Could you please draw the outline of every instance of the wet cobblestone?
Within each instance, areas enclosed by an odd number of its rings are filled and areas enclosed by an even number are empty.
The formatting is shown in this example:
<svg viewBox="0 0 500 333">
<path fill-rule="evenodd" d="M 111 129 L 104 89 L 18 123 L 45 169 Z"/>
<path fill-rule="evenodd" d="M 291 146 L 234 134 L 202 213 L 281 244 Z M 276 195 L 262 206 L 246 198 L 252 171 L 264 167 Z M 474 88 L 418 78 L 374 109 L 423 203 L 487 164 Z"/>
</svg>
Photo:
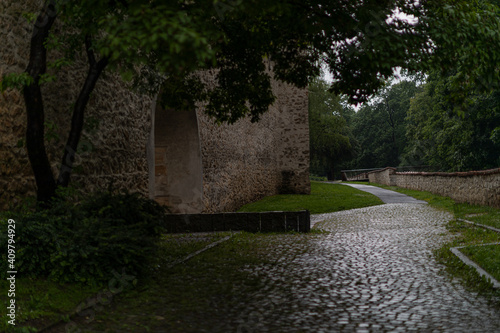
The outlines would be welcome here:
<svg viewBox="0 0 500 333">
<path fill-rule="evenodd" d="M 262 245 L 266 257 L 277 259 L 274 263 L 245 268 L 250 273 L 265 281 L 262 290 L 250 296 L 246 304 L 229 310 L 228 317 L 237 316 L 234 320 L 213 328 L 218 331 L 263 332 L 500 332 L 500 310 L 489 305 L 487 301 L 440 274 L 441 268 L 432 257 L 432 250 L 451 237 L 443 226 L 452 218 L 449 214 L 425 205 L 405 204 L 391 204 L 329 214 L 321 218 L 328 220 L 317 223 L 315 227 L 330 232 L 324 235 L 303 235 L 291 237 L 276 236 L 267 238 Z"/>
</svg>

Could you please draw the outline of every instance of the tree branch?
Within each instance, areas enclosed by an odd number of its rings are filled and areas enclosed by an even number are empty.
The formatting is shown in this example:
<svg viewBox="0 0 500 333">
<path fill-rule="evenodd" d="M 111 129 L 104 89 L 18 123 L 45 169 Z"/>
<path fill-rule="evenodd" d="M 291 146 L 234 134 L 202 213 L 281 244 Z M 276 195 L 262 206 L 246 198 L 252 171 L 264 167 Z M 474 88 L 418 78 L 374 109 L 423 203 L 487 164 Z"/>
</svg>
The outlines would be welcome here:
<svg viewBox="0 0 500 333">
<path fill-rule="evenodd" d="M 86 50 L 89 62 L 89 70 L 85 81 L 76 102 L 74 106 L 70 132 L 65 149 L 57 182 L 57 185 L 67 187 L 69 183 L 74 161 L 84 124 L 84 115 L 88 102 L 97 82 L 108 63 L 109 59 L 105 57 L 96 62 L 94 53 L 91 49 L 91 38 L 88 34 L 85 39 Z"/>
<path fill-rule="evenodd" d="M 90 66 L 95 66 L 96 62 L 95 55 L 92 49 L 92 47 L 91 36 L 87 34 L 85 37 L 85 43 L 86 51 Z"/>
</svg>

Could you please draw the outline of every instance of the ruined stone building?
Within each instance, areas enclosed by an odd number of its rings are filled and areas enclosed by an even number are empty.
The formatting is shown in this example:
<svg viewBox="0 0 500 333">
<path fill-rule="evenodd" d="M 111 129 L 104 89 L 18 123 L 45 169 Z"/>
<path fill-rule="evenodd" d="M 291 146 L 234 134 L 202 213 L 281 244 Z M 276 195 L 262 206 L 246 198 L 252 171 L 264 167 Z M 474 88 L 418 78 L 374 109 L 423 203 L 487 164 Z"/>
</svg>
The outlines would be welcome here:
<svg viewBox="0 0 500 333">
<path fill-rule="evenodd" d="M 273 87 L 277 100 L 258 123 L 253 124 L 246 118 L 233 125 L 218 125 L 204 113 L 202 107 L 188 111 L 163 110 L 154 99 L 131 91 L 118 75 L 106 71 L 92 96 L 86 111 L 86 125 L 76 160 L 76 167 L 71 177 L 72 183 L 89 191 L 107 188 L 111 181 L 114 187 L 137 191 L 171 207 L 174 212 L 206 212 L 229 211 L 265 196 L 281 193 L 309 193 L 309 140 L 307 91 L 274 81 Z M 35 184 L 24 143 L 26 118 L 23 98 L 20 92 L 9 90 L 0 96 L 0 209 L 18 203 L 22 197 L 35 194 Z M 82 59 L 58 74 L 58 80 L 43 86 L 46 115 L 46 140 L 49 157 L 56 175 L 67 137 L 71 116 L 71 104 L 75 99 L 87 70 L 86 59 Z M 23 72 L 27 67 L 31 26 L 19 15 L 37 1 L 0 1 L 0 74 Z"/>
</svg>

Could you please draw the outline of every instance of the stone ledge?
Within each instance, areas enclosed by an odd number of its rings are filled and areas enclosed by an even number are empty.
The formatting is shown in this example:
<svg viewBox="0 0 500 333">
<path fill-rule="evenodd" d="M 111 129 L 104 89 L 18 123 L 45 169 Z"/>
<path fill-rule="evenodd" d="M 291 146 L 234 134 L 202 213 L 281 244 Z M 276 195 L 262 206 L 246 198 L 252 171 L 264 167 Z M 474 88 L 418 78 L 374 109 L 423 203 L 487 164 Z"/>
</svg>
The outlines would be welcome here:
<svg viewBox="0 0 500 333">
<path fill-rule="evenodd" d="M 484 246 L 493 245 L 500 245 L 500 243 L 488 243 L 490 244 L 471 245 L 451 248 L 450 251 L 455 255 L 464 263 L 469 266 L 474 268 L 477 272 L 480 275 L 484 277 L 492 283 L 493 288 L 498 289 L 500 288 L 500 282 L 498 281 L 476 263 L 470 259 L 464 254 L 459 250 L 466 247 Z"/>
<path fill-rule="evenodd" d="M 260 232 L 287 232 L 291 231 L 302 232 L 310 232 L 310 214 L 308 210 L 295 212 L 273 212 L 251 213 L 230 213 L 208 214 L 171 214 L 167 215 L 164 225 L 167 233 L 215 232 L 220 231 L 237 231 Z"/>
<path fill-rule="evenodd" d="M 393 167 L 384 167 L 386 168 L 382 168 L 378 170 L 374 170 L 369 172 L 366 173 L 368 174 L 373 174 L 383 172 L 387 170 L 391 171 L 396 172 L 397 169 Z"/>
<path fill-rule="evenodd" d="M 456 172 L 414 172 L 410 171 L 406 172 L 395 172 L 396 175 L 420 176 L 428 177 L 430 176 L 453 177 L 462 177 L 483 176 L 500 174 L 500 167 L 495 169 L 486 170 L 480 171 Z"/>
<path fill-rule="evenodd" d="M 368 172 L 368 174 L 374 174 L 383 172 L 388 171 L 390 175 L 400 175 L 419 176 L 423 176 L 427 177 L 431 176 L 454 177 L 460 177 L 483 176 L 500 174 L 500 168 L 479 171 L 457 172 L 426 172 L 410 171 L 406 171 L 398 172 L 396 168 L 392 167 L 387 167 L 385 168 Z"/>
<path fill-rule="evenodd" d="M 451 252 L 467 265 L 474 268 L 480 275 L 484 277 L 491 282 L 494 288 L 500 288 L 500 282 L 496 280 L 496 279 L 483 269 L 477 264 L 460 251 L 460 249 L 468 247 L 482 246 L 495 245 L 500 245 L 500 243 L 488 243 L 490 244 L 485 244 L 471 245 L 456 247 L 450 249 Z M 477 223 L 467 220 L 458 218 L 457 220 L 463 222 L 479 227 L 488 229 L 498 233 L 500 233 L 500 230 L 496 228 L 490 226 Z"/>
<path fill-rule="evenodd" d="M 457 220 L 462 222 L 466 223 L 479 227 L 483 228 L 488 229 L 495 232 L 500 233 L 500 229 L 495 228 L 487 225 L 477 223 L 467 220 L 459 218 L 457 218 Z"/>
</svg>

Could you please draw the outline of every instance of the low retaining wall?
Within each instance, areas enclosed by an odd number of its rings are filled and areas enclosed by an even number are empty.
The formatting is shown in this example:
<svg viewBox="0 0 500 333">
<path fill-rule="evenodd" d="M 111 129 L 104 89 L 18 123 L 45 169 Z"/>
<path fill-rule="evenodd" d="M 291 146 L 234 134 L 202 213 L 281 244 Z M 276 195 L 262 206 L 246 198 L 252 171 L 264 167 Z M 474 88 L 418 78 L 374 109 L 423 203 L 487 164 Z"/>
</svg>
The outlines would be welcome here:
<svg viewBox="0 0 500 333">
<path fill-rule="evenodd" d="M 457 202 L 491 206 L 500 208 L 500 168 L 482 171 L 460 172 L 451 173 L 435 172 L 396 172 L 396 168 L 387 168 L 369 173 L 369 180 L 370 182 L 422 191 L 427 191 L 437 195 L 449 197 Z"/>
<path fill-rule="evenodd" d="M 369 182 L 372 183 L 383 184 L 389 186 L 395 186 L 395 185 L 391 183 L 391 177 L 396 171 L 396 169 L 394 168 L 387 167 L 387 168 L 379 170 L 369 172 L 368 175 Z"/>
<path fill-rule="evenodd" d="M 220 231 L 237 231 L 260 232 L 286 232 L 290 231 L 303 232 L 310 232 L 310 214 L 308 210 L 296 212 L 273 212 L 251 213 L 231 213 L 209 214 L 174 214 L 168 215 L 165 221 L 165 228 L 167 233 L 211 232 Z"/>
</svg>

